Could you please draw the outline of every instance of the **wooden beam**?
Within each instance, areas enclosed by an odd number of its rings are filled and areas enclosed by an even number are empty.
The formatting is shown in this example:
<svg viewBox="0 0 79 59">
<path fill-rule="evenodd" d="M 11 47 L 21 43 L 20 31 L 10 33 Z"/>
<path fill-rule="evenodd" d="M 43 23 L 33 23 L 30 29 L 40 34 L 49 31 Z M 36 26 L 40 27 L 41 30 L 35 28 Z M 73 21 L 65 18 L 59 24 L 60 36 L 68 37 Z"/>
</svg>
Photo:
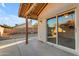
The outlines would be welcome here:
<svg viewBox="0 0 79 59">
<path fill-rule="evenodd" d="M 40 8 L 38 13 L 37 14 L 38 17 L 39 15 L 43 10 L 46 6 L 47 4 L 48 3 L 44 3 L 42 7 Z"/>
<path fill-rule="evenodd" d="M 26 44 L 28 44 L 28 18 L 26 16 Z"/>
<path fill-rule="evenodd" d="M 35 2 L 25 14 L 26 17 L 33 9 L 37 4 Z"/>
<path fill-rule="evenodd" d="M 23 13 L 24 11 L 23 16 L 26 17 L 25 13 L 28 11 L 31 6 L 31 4 L 29 3 L 27 4 L 26 2 L 27 6 L 25 6 L 23 11 Z"/>
<path fill-rule="evenodd" d="M 18 12 L 18 16 L 22 15 L 21 14 L 21 11 L 23 3 L 20 3 L 19 11 Z"/>
</svg>

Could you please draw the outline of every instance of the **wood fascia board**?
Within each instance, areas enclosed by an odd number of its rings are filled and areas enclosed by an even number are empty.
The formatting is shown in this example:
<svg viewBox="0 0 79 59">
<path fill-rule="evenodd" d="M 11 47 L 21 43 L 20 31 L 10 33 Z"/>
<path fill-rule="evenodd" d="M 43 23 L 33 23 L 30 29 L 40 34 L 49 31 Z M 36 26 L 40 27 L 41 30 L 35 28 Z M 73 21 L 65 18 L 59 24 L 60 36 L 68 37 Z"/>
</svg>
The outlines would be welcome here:
<svg viewBox="0 0 79 59">
<path fill-rule="evenodd" d="M 23 3 L 20 3 L 19 12 L 18 10 L 18 15 L 20 18 L 21 14 L 21 11 Z"/>
</svg>

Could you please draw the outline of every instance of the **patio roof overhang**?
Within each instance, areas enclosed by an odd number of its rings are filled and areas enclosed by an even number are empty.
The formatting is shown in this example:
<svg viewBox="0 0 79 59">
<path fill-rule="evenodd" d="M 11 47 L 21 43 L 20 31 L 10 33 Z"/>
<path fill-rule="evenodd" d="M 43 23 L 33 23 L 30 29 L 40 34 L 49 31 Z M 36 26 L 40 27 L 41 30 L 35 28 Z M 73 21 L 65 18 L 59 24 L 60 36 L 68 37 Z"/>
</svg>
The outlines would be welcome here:
<svg viewBox="0 0 79 59">
<path fill-rule="evenodd" d="M 29 19 L 33 19 L 37 20 L 39 15 L 43 10 L 46 6 L 48 4 L 46 3 L 21 3 L 20 6 L 18 16 L 21 17 L 26 18 L 27 17 Z"/>
</svg>

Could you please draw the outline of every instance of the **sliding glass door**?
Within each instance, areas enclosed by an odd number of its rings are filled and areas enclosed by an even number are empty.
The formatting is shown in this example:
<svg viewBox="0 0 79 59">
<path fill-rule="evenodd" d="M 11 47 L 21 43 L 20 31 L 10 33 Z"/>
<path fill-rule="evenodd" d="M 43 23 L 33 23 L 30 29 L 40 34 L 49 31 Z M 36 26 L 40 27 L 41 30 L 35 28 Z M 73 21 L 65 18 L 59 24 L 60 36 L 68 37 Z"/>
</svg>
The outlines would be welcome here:
<svg viewBox="0 0 79 59">
<path fill-rule="evenodd" d="M 74 49 L 75 49 L 75 15 L 74 11 L 70 12 L 69 12 L 65 14 L 58 16 L 58 44 L 63 46 L 68 47 Z"/>
<path fill-rule="evenodd" d="M 56 17 L 55 17 L 48 19 L 47 24 L 48 33 L 47 31 L 48 34 L 47 39 L 48 37 L 47 41 L 52 43 L 56 43 Z"/>
<path fill-rule="evenodd" d="M 57 42 L 57 44 L 65 47 L 72 48 L 72 49 L 75 49 L 75 11 L 72 11 L 67 13 L 64 13 L 60 15 L 57 15 L 57 19 L 56 19 L 56 17 L 54 17 L 47 20 L 47 28 L 48 30 L 47 30 L 47 33 L 48 33 L 47 36 L 48 39 L 47 40 L 48 42 L 55 43 Z M 57 29 L 56 29 L 57 26 Z M 58 20 L 56 21 L 56 20 Z M 57 37 L 58 37 L 58 38 Z M 57 40 L 57 41 L 56 41 Z"/>
</svg>

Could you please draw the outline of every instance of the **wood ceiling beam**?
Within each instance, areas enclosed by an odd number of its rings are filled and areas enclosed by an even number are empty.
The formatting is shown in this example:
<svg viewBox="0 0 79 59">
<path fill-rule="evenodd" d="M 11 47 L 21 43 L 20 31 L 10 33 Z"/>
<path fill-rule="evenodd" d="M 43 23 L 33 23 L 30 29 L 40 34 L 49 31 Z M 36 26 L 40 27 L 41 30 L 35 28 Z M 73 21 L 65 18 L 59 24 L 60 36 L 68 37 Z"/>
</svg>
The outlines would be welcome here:
<svg viewBox="0 0 79 59">
<path fill-rule="evenodd" d="M 38 17 L 39 15 L 46 6 L 47 4 L 46 2 L 41 8 L 41 10 L 40 8 L 37 14 Z"/>
<path fill-rule="evenodd" d="M 35 19 L 39 18 L 38 17 L 37 15 L 33 14 L 29 17 L 31 18 L 31 17 Z"/>
<path fill-rule="evenodd" d="M 44 3 L 37 4 L 39 3 L 32 3 L 34 4 L 29 3 L 28 2 L 25 6 L 23 2 L 21 5 L 20 3 L 19 13 L 19 17 L 24 17 L 25 19 L 28 15 L 28 18 L 33 18 L 31 19 L 35 18 L 33 19 L 38 19 L 39 14 L 40 14 L 47 4 L 47 3 L 42 4 Z M 40 4 L 41 4 L 41 5 L 40 6 Z M 37 10 L 37 8 L 38 8 L 38 9 Z"/>
<path fill-rule="evenodd" d="M 32 11 L 30 11 L 30 13 L 27 15 L 30 16 L 31 18 L 38 19 L 38 16 L 41 12 L 44 9 L 47 4 L 42 4 L 42 6 L 41 7 L 39 7 L 40 5 L 37 4 L 37 6 L 35 6 L 35 9 L 32 9 Z M 37 10 L 38 7 L 40 8 Z M 35 10 L 36 10 L 36 11 Z M 37 12 L 36 12 L 37 11 Z"/>
<path fill-rule="evenodd" d="M 30 8 L 24 15 L 27 16 L 33 9 L 37 4 L 35 2 Z"/>
<path fill-rule="evenodd" d="M 31 6 L 33 4 L 29 3 L 21 3 L 19 9 L 18 16 L 21 17 L 21 16 L 24 17 L 25 12 L 27 12 Z"/>
</svg>

